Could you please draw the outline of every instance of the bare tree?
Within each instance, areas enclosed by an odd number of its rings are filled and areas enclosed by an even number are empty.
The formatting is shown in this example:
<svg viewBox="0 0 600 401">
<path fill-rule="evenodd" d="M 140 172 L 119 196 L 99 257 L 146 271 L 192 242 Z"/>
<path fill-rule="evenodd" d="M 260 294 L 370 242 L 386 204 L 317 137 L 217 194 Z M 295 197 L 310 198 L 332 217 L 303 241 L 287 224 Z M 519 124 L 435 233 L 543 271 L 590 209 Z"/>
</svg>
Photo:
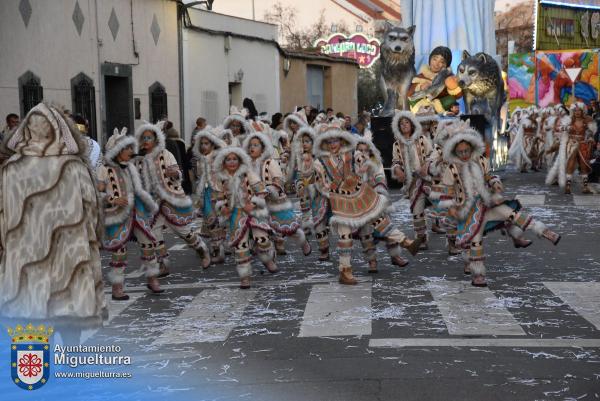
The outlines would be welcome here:
<svg viewBox="0 0 600 401">
<path fill-rule="evenodd" d="M 328 36 L 331 32 L 331 28 L 325 19 L 325 12 L 323 8 L 319 14 L 319 18 L 309 27 L 304 29 L 297 27 L 296 22 L 297 8 L 290 6 L 284 6 L 281 2 L 277 2 L 273 6 L 271 10 L 265 12 L 263 17 L 264 21 L 276 24 L 279 28 L 279 42 L 284 46 L 291 49 L 313 49 L 315 40 Z M 337 32 L 347 34 L 349 33 L 349 29 L 345 22 L 340 21 L 336 23 L 337 27 Z"/>
</svg>

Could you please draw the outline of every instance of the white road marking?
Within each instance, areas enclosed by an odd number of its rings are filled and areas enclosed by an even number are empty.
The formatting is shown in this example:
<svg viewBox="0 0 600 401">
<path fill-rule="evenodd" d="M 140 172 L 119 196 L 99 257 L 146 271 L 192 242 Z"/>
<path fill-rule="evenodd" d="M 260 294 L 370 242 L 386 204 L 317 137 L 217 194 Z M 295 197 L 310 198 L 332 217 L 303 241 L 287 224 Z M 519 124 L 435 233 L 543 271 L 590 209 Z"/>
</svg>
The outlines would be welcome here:
<svg viewBox="0 0 600 401">
<path fill-rule="evenodd" d="M 211 342 L 225 341 L 231 331 L 239 322 L 245 309 L 256 294 L 257 290 L 246 290 L 242 291 L 225 288 L 204 290 L 188 305 L 176 319 L 169 324 L 170 329 L 166 331 L 154 341 L 152 345 Z"/>
<path fill-rule="evenodd" d="M 372 317 L 371 308 L 372 282 L 362 283 L 352 286 L 334 283 L 313 285 L 305 310 L 300 330 L 299 337 L 317 337 L 346 335 L 350 336 L 371 335 L 371 321 Z"/>
<path fill-rule="evenodd" d="M 144 294 L 129 294 L 129 300 L 123 301 L 116 301 L 112 300 L 111 294 L 105 294 L 106 306 L 108 310 L 108 319 L 102 323 L 104 326 L 108 326 L 111 321 L 116 317 L 122 313 L 126 308 L 132 304 L 139 298 Z M 96 334 L 99 329 L 93 329 L 91 330 L 86 330 L 82 331 L 81 338 L 81 343 L 85 342 L 94 335 Z"/>
<path fill-rule="evenodd" d="M 573 347 L 590 348 L 600 348 L 600 339 L 564 339 L 532 338 L 389 338 L 385 339 L 371 339 L 368 347 L 377 348 L 430 347 L 536 347 L 569 348 Z"/>
<path fill-rule="evenodd" d="M 203 288 L 216 288 L 239 287 L 240 283 L 239 280 L 234 281 L 216 280 L 208 281 L 191 282 L 175 284 L 165 284 L 161 285 L 161 289 L 169 290 Z M 337 282 L 337 278 L 318 277 L 316 278 L 312 278 L 288 280 L 267 280 L 263 281 L 257 280 L 251 284 L 255 287 L 263 287 L 288 286 L 316 283 L 330 283 Z M 126 288 L 128 294 L 132 292 L 146 292 L 148 290 L 145 284 L 140 286 L 134 286 Z M 110 293 L 110 286 L 105 291 L 106 293 Z"/>
<path fill-rule="evenodd" d="M 467 282 L 435 281 L 428 286 L 448 328 L 449 333 L 453 335 L 526 335 L 512 315 L 488 288 L 481 288 L 473 287 Z"/>
<path fill-rule="evenodd" d="M 172 246 L 167 250 L 170 251 L 181 251 L 185 250 L 189 248 L 187 244 L 177 244 Z"/>
<path fill-rule="evenodd" d="M 544 282 L 543 284 L 566 303 L 574 310 L 585 319 L 591 323 L 600 331 L 600 283 L 596 282 Z"/>
<path fill-rule="evenodd" d="M 573 200 L 575 205 L 580 206 L 600 206 L 600 195 L 573 195 Z"/>
<path fill-rule="evenodd" d="M 522 206 L 543 206 L 545 203 L 546 194 L 536 195 L 528 195 L 520 194 L 515 197 L 521 202 Z"/>
</svg>

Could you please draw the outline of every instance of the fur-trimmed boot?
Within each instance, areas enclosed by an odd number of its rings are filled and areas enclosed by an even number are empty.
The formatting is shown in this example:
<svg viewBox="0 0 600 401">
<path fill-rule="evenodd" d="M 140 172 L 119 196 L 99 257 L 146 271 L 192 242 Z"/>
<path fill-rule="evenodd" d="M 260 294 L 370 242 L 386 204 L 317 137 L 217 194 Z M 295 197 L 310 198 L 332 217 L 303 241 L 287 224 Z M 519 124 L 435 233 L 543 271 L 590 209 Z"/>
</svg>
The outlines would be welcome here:
<svg viewBox="0 0 600 401">
<path fill-rule="evenodd" d="M 572 193 L 571 188 L 572 184 L 572 180 L 570 178 L 568 179 L 567 179 L 565 187 L 565 194 L 570 194 Z"/>
<path fill-rule="evenodd" d="M 211 259 L 210 252 L 207 246 L 201 238 L 200 236 L 197 236 L 195 243 L 192 246 L 195 250 L 201 260 L 201 266 L 203 270 L 209 268 L 211 263 Z"/>
<path fill-rule="evenodd" d="M 471 275 L 471 271 L 469 263 L 469 250 L 464 250 L 466 251 L 462 253 L 463 263 L 464 261 L 463 269 L 463 273 L 466 275 Z"/>
<path fill-rule="evenodd" d="M 236 269 L 240 278 L 240 289 L 249 289 L 251 285 L 251 281 L 252 267 L 250 262 L 239 263 L 236 267 Z"/>
<path fill-rule="evenodd" d="M 530 240 L 523 238 L 524 233 L 522 229 L 515 225 L 511 225 L 508 229 L 508 233 L 512 240 L 515 248 L 526 248 L 530 246 L 533 242 Z"/>
<path fill-rule="evenodd" d="M 400 243 L 401 247 L 406 249 L 412 256 L 415 256 L 422 248 L 422 242 L 424 238 L 426 242 L 426 237 L 420 236 L 418 236 L 413 240 L 406 238 Z"/>
<path fill-rule="evenodd" d="M 163 257 L 165 258 L 162 258 L 158 261 L 159 265 L 159 273 L 157 277 L 162 278 L 166 277 L 170 275 L 170 261 L 168 257 Z"/>
<path fill-rule="evenodd" d="M 589 187 L 589 183 L 588 178 L 589 177 L 585 176 L 583 178 L 583 183 L 582 194 L 591 194 L 593 193 Z"/>
<path fill-rule="evenodd" d="M 278 268 L 274 260 L 274 255 L 273 251 L 271 247 L 267 248 L 269 249 L 259 249 L 258 252 L 258 257 L 265 267 L 270 273 L 274 273 L 278 272 Z"/>
<path fill-rule="evenodd" d="M 352 268 L 350 267 L 341 267 L 340 270 L 339 282 L 340 284 L 349 285 L 355 285 L 357 284 L 357 280 L 355 278 L 352 273 Z"/>
<path fill-rule="evenodd" d="M 225 261 L 225 253 L 223 244 L 213 244 L 212 249 L 211 260 L 211 264 L 217 265 L 218 264 L 223 264 Z"/>
<path fill-rule="evenodd" d="M 143 269 L 145 270 L 145 274 L 147 278 L 147 288 L 154 294 L 159 294 L 164 292 L 164 290 L 160 288 L 159 282 L 157 277 L 160 270 L 158 264 L 155 260 L 150 261 L 144 261 L 142 264 Z"/>
<path fill-rule="evenodd" d="M 129 295 L 125 294 L 123 289 L 124 287 L 124 271 L 125 267 L 111 267 L 111 270 L 108 275 L 109 280 L 112 285 L 112 300 L 119 301 L 129 300 L 130 299 Z"/>
<path fill-rule="evenodd" d="M 275 236 L 274 241 L 276 253 L 278 255 L 287 255 L 287 252 L 285 248 L 285 239 L 279 236 Z"/>
<path fill-rule="evenodd" d="M 397 246 L 389 247 L 388 250 L 391 260 L 392 265 L 394 265 L 400 267 L 404 267 L 408 265 L 409 261 L 402 257 L 401 254 L 401 249 L 402 249 L 400 245 L 395 245 Z"/>
<path fill-rule="evenodd" d="M 471 282 L 472 286 L 479 287 L 487 287 L 487 284 L 485 275 L 486 271 L 485 266 L 483 260 L 469 260 L 469 268 L 471 272 L 471 276 L 472 278 Z"/>
<path fill-rule="evenodd" d="M 534 219 L 531 223 L 531 230 L 535 233 L 540 237 L 549 240 L 553 245 L 557 245 L 562 237 L 559 234 L 554 232 L 548 228 L 545 224 Z"/>
</svg>

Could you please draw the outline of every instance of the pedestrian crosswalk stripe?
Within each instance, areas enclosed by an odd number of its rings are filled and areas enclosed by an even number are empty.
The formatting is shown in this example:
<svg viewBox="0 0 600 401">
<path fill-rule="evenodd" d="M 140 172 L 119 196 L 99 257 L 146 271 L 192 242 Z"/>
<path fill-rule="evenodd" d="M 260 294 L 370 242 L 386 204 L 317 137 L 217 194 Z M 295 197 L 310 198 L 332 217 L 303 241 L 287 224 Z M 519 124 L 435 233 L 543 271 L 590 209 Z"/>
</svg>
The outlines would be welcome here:
<svg viewBox="0 0 600 401">
<path fill-rule="evenodd" d="M 372 283 L 362 283 L 352 286 L 331 283 L 329 284 L 321 284 L 313 286 L 306 306 L 300 330 L 299 337 L 349 336 L 371 335 L 371 301 Z"/>
<path fill-rule="evenodd" d="M 202 290 L 191 302 L 187 301 L 179 315 L 161 323 L 164 328 L 154 342 L 155 345 L 225 341 L 233 330 L 243 324 L 244 312 L 255 300 L 260 291 L 282 285 L 306 285 L 311 287 L 300 324 L 297 337 L 372 336 L 372 320 L 377 318 L 377 311 L 373 309 L 373 283 L 370 277 L 355 286 L 342 286 L 330 278 L 321 277 L 317 280 L 276 280 L 263 283 L 250 290 L 240 290 L 231 282 L 211 283 L 200 283 L 195 286 L 173 284 L 173 288 L 198 288 Z M 508 347 L 514 346 L 549 347 L 600 347 L 600 339 L 537 339 L 524 336 L 525 332 L 504 304 L 489 288 L 475 288 L 467 281 L 449 281 L 442 278 L 428 282 L 425 288 L 431 295 L 447 327 L 447 333 L 451 336 L 482 336 L 476 340 L 457 337 L 372 339 L 372 347 L 455 346 L 475 346 Z M 600 330 L 600 283 L 584 282 L 544 282 L 543 284 L 572 309 Z M 109 311 L 109 323 L 131 305 L 143 297 L 143 293 L 133 293 L 127 288 L 131 300 L 118 302 L 110 300 L 110 295 L 106 294 Z M 95 332 L 84 332 L 84 341 L 93 336 Z M 517 336 L 520 338 L 488 338 L 491 336 Z"/>
<path fill-rule="evenodd" d="M 169 326 L 167 330 L 154 341 L 153 345 L 212 342 L 225 341 L 233 328 L 237 326 L 242 316 L 244 310 L 256 295 L 257 290 L 249 290 L 241 291 L 228 288 L 202 290 L 184 310 Z"/>
<path fill-rule="evenodd" d="M 600 283 L 596 282 L 544 282 L 543 284 L 566 303 L 574 310 L 585 319 L 591 323 L 600 331 Z"/>
<path fill-rule="evenodd" d="M 471 286 L 469 282 L 455 282 L 442 280 L 429 283 L 428 287 L 442 315 L 450 334 L 455 335 L 525 335 L 524 331 L 512 315 L 488 288 L 479 288 Z"/>
<path fill-rule="evenodd" d="M 175 245 L 174 245 L 169 248 L 168 251 L 180 251 L 188 249 L 188 248 L 187 244 L 184 244 L 180 243 Z"/>
<path fill-rule="evenodd" d="M 580 206 L 600 206 L 600 195 L 573 195 L 573 200 L 575 205 Z"/>
<path fill-rule="evenodd" d="M 105 293 L 105 302 L 108 312 L 108 317 L 104 324 L 106 326 L 116 317 L 120 315 L 127 307 L 131 305 L 140 298 L 143 294 L 129 294 L 130 299 L 123 301 L 113 301 L 111 295 Z M 82 332 L 80 341 L 83 344 L 90 338 L 99 330 L 97 329 L 93 329 L 91 330 L 87 330 Z"/>
<path fill-rule="evenodd" d="M 600 348 L 600 339 L 563 339 L 533 338 L 385 338 L 383 339 L 371 339 L 369 342 L 369 347 L 376 348 L 393 348 L 416 347 L 522 347 L 573 348 L 577 347 L 586 348 Z"/>
<path fill-rule="evenodd" d="M 520 194 L 515 197 L 521 202 L 521 204 L 526 207 L 529 206 L 543 206 L 545 203 L 546 195 L 544 194 L 530 195 Z"/>
</svg>

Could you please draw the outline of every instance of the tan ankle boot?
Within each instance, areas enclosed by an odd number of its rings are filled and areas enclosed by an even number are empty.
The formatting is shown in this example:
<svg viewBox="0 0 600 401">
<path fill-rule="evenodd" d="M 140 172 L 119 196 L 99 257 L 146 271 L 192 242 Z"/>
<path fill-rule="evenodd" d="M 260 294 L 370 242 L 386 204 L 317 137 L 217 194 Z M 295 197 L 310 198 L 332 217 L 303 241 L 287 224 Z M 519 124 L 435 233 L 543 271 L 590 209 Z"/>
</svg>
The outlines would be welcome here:
<svg viewBox="0 0 600 401">
<path fill-rule="evenodd" d="M 124 293 L 123 288 L 123 284 L 113 284 L 112 287 L 112 300 L 122 301 L 127 300 L 129 300 L 130 297 L 126 294 Z"/>
<path fill-rule="evenodd" d="M 420 248 L 421 244 L 421 238 L 423 237 L 417 237 L 417 238 L 413 240 L 408 239 L 408 238 L 404 239 L 400 245 L 402 247 L 406 249 L 411 255 L 415 256 L 418 252 Z"/>
<path fill-rule="evenodd" d="M 340 284 L 349 285 L 356 285 L 357 281 L 354 277 L 352 273 L 352 268 L 350 267 L 343 267 L 341 271 L 340 272 L 339 280 Z"/>
<path fill-rule="evenodd" d="M 549 229 L 545 229 L 542 233 L 542 237 L 543 237 L 553 243 L 553 245 L 557 245 L 562 237 L 559 234 L 554 232 Z"/>
<path fill-rule="evenodd" d="M 374 274 L 372 273 L 378 273 L 377 262 L 377 260 L 371 260 L 368 262 L 369 266 L 368 273 Z"/>
<path fill-rule="evenodd" d="M 248 289 L 251 287 L 250 282 L 250 276 L 241 278 L 240 287 L 240 289 Z"/>
</svg>

